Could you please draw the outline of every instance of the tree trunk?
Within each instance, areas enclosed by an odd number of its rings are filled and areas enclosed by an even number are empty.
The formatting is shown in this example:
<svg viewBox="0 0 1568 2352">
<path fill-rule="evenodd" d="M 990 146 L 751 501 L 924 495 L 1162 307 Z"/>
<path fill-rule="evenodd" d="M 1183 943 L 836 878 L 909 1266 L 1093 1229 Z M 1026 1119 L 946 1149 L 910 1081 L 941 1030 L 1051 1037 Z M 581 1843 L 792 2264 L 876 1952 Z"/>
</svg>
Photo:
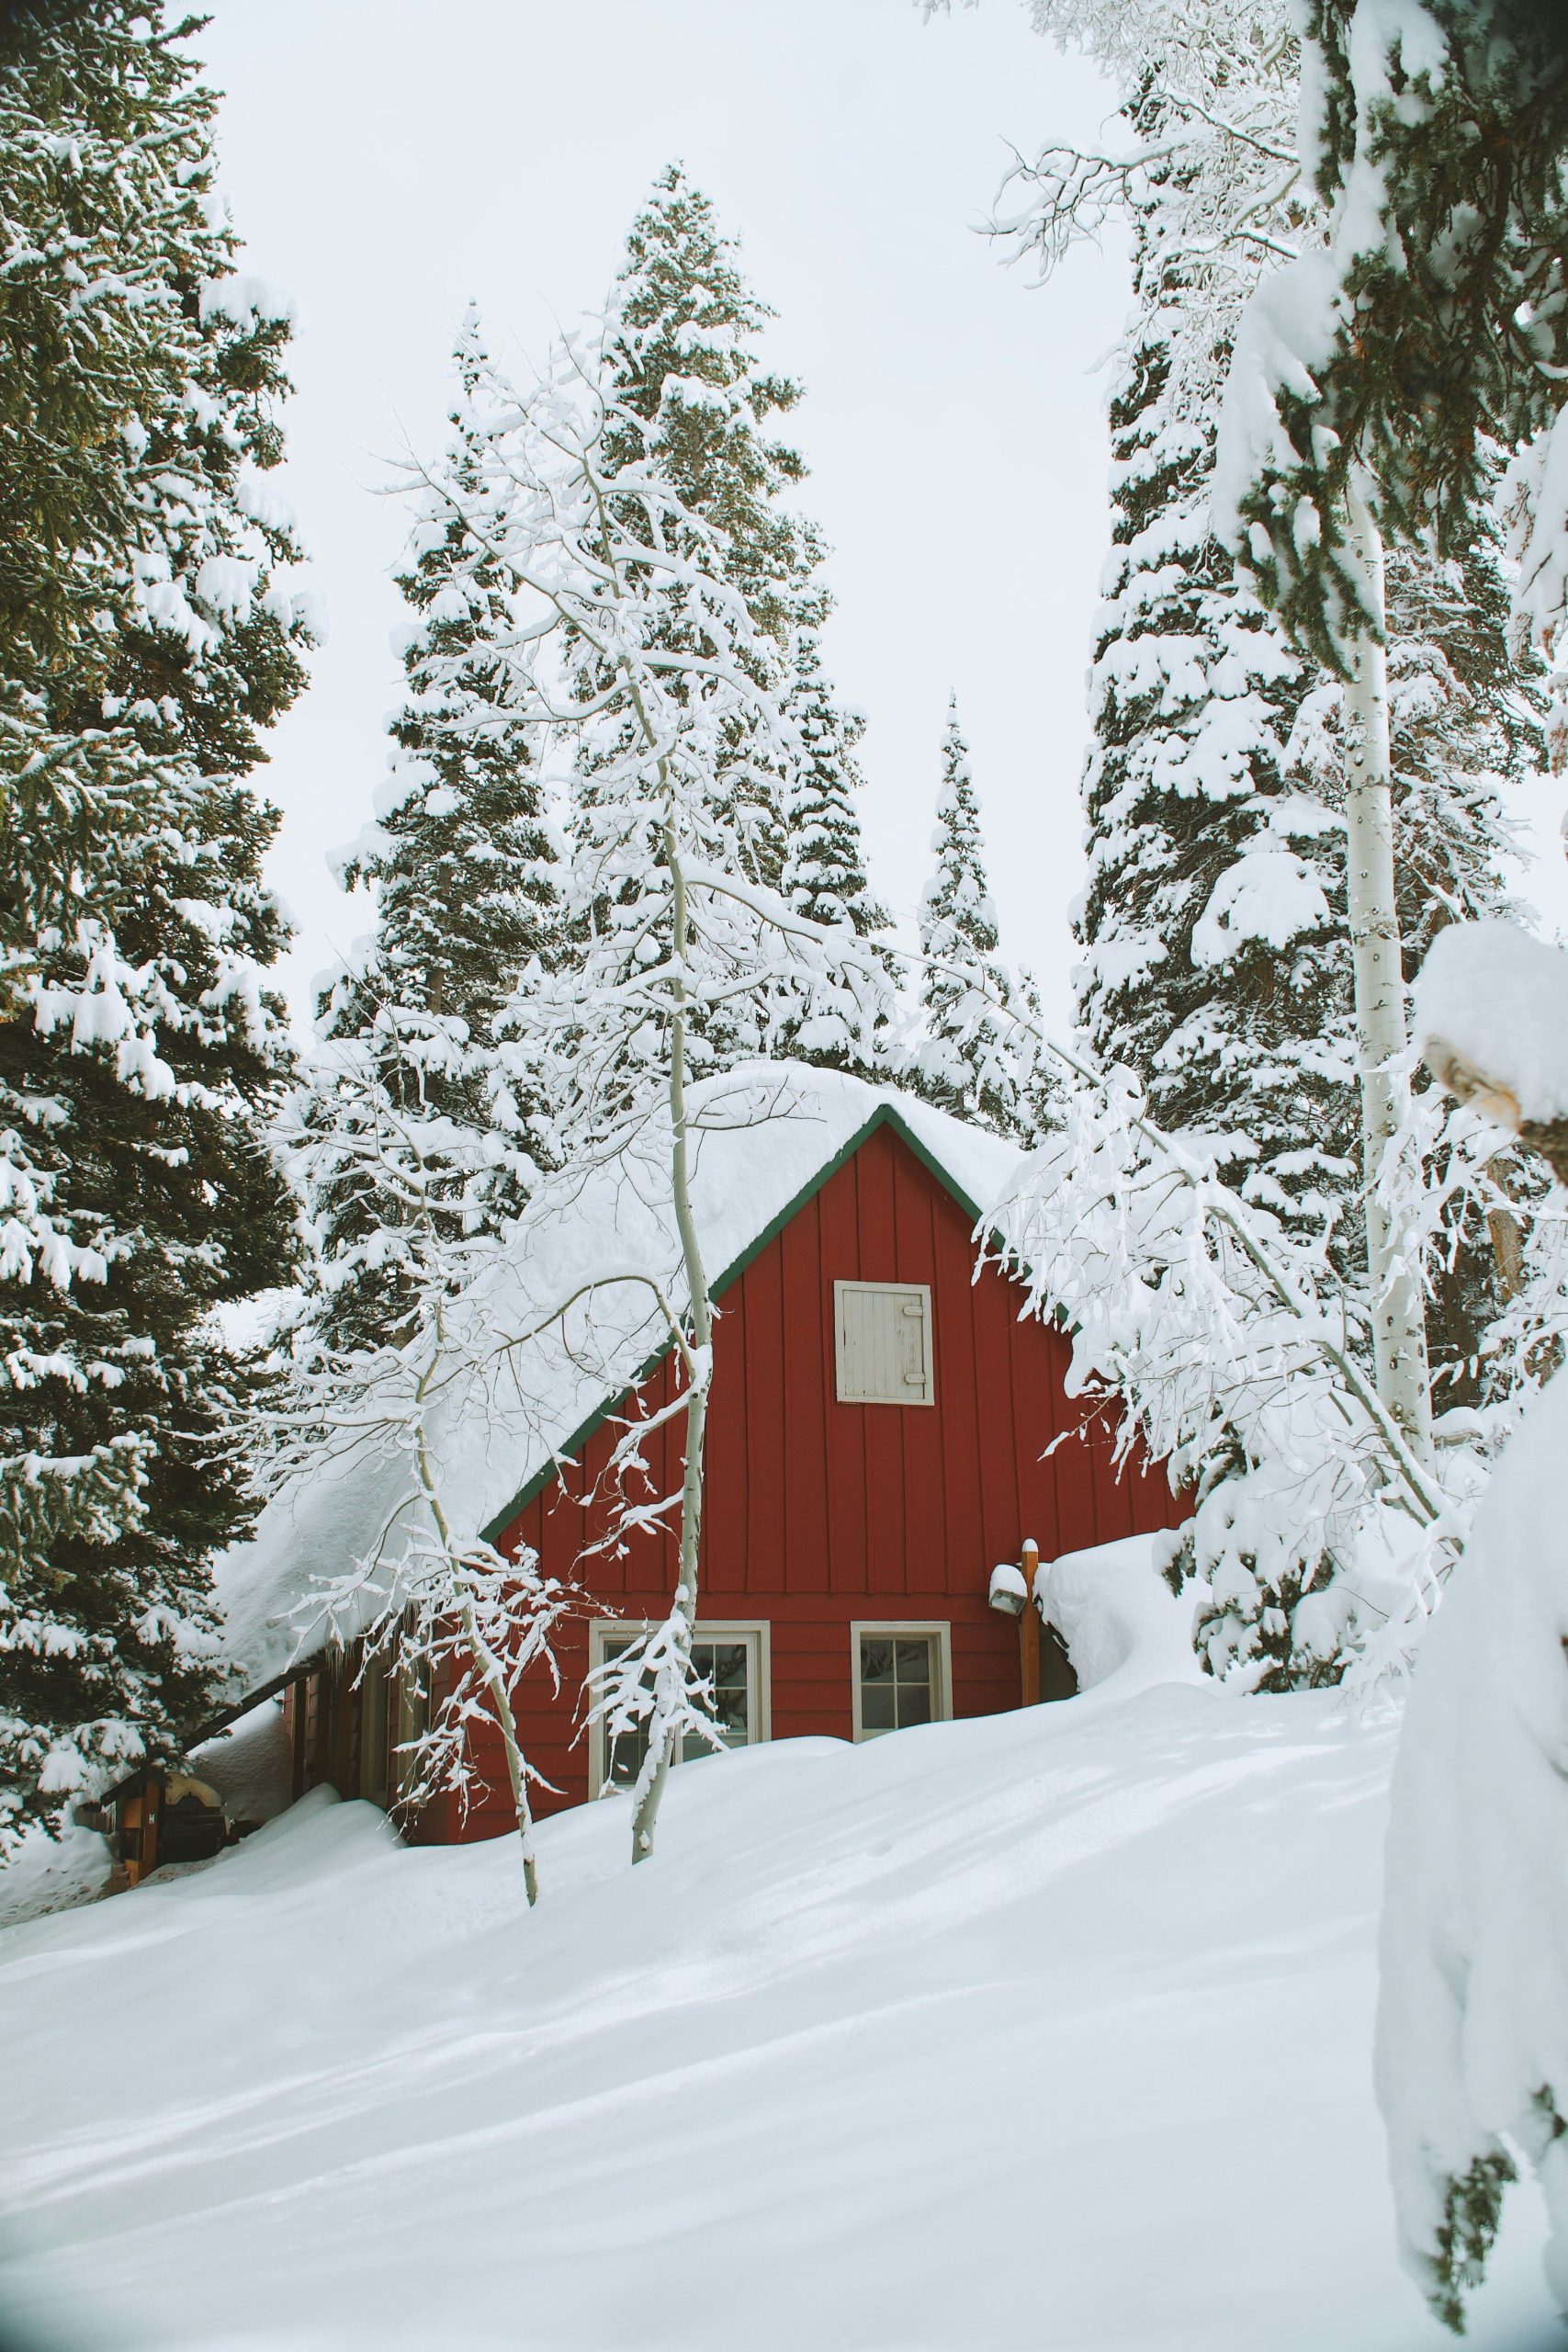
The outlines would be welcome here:
<svg viewBox="0 0 1568 2352">
<path fill-rule="evenodd" d="M 1347 763 L 1348 891 L 1360 1086 L 1366 1227 L 1377 1391 L 1411 1448 L 1424 1461 L 1430 1458 L 1430 1404 L 1425 1317 L 1418 1261 L 1412 1238 L 1394 1230 L 1375 1191 L 1386 1148 L 1406 1122 L 1410 1080 L 1401 1065 L 1407 1045 L 1404 988 L 1395 889 L 1386 654 L 1382 643 L 1363 633 L 1347 693 Z M 1349 493 L 1351 543 L 1362 568 L 1368 608 L 1382 629 L 1384 610 L 1382 548 L 1377 524 L 1354 487 Z"/>
<path fill-rule="evenodd" d="M 671 821 L 664 826 L 664 854 L 671 882 L 672 922 L 676 967 L 668 1096 L 671 1121 L 671 1186 L 688 1295 L 694 1371 L 688 1365 L 691 1392 L 685 1418 L 678 1578 L 674 1613 L 684 1626 L 683 1657 L 688 1662 L 697 1611 L 699 1547 L 704 1494 L 703 1453 L 711 1370 L 711 1304 L 690 1197 L 690 1162 L 685 1093 L 686 993 L 682 975 L 689 944 L 686 884 Z M 663 1792 L 674 1758 L 677 1727 L 667 1723 L 660 1727 L 660 1754 L 633 1820 L 633 1862 L 640 1862 L 650 1856 Z"/>
<path fill-rule="evenodd" d="M 527 1791 L 527 1773 L 518 1739 L 503 1666 L 481 1636 L 471 1601 L 464 1601 L 461 1612 L 464 1634 L 486 1688 L 503 1746 L 521 1848 L 526 1900 L 531 1908 L 536 1905 L 537 1894 L 536 1861 L 533 1836 L 534 1826 Z"/>
</svg>

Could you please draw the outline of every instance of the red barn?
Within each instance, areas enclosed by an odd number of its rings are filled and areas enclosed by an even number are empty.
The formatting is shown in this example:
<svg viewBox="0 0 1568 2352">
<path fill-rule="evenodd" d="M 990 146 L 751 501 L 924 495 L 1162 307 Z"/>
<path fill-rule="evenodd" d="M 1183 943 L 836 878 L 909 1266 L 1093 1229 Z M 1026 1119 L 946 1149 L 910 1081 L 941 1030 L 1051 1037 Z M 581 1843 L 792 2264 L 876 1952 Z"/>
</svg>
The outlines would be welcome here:
<svg viewBox="0 0 1568 2352">
<path fill-rule="evenodd" d="M 808 1735 L 859 1738 L 929 1719 L 1010 1709 L 1021 1700 L 1018 1623 L 988 1604 L 990 1572 L 1033 1538 L 1043 1558 L 1175 1523 L 1183 1511 L 1159 1472 L 1114 1467 L 1106 1425 L 1089 1430 L 1065 1387 L 1071 1350 L 1061 1330 L 1021 1312 L 1023 1293 L 995 1264 L 981 1264 L 976 1227 L 1014 1161 L 1010 1147 L 919 1104 L 840 1076 L 792 1071 L 784 1101 L 772 1070 L 764 1114 L 732 1118 L 737 1080 L 710 1087 L 694 1194 L 718 1307 L 700 1581 L 699 1653 L 728 1744 Z M 591 1597 L 559 1645 L 562 1692 L 542 1682 L 518 1711 L 524 1748 L 559 1793 L 539 1799 L 542 1815 L 631 1776 L 638 1760 L 581 1729 L 581 1679 L 613 1645 L 669 1607 L 674 1541 L 658 1532 L 637 1537 L 624 1557 L 584 1554 L 606 1522 L 593 1493 L 625 1419 L 671 1394 L 671 1359 L 648 1365 L 649 1329 L 640 1310 L 610 1329 L 533 1351 L 519 1377 L 453 1399 L 444 1439 L 446 1485 L 503 1551 L 532 1545 L 547 1572 L 584 1584 Z M 317 1781 L 396 1804 L 396 1746 L 431 1699 L 373 1677 L 356 1692 L 355 1651 L 276 1664 L 288 1611 L 311 1575 L 341 1570 L 387 1502 L 389 1469 L 364 1464 L 270 1510 L 255 1544 L 231 1556 L 220 1580 L 253 1687 L 288 1685 L 299 1789 Z M 672 1249 L 653 1184 L 624 1170 L 572 1205 L 549 1263 L 531 1269 L 528 1297 L 548 1295 L 552 1275 Z M 492 1795 L 467 1811 L 437 1799 L 410 1830 L 426 1841 L 486 1837 L 513 1826 L 499 1736 L 479 1752 Z M 679 1423 L 649 1444 L 657 1491 L 679 1487 Z"/>
</svg>

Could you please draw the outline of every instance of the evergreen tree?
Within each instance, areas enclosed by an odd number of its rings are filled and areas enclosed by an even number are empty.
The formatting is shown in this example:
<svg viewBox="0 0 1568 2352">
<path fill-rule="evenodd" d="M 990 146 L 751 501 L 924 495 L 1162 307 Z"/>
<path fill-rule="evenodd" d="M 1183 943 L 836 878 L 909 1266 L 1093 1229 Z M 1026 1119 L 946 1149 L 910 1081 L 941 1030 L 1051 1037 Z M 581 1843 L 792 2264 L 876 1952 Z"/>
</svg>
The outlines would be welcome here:
<svg viewBox="0 0 1568 2352">
<path fill-rule="evenodd" d="M 607 390 L 628 420 L 614 427 L 607 455 L 617 465 L 635 455 L 632 418 L 658 450 L 660 469 L 688 510 L 705 518 L 725 542 L 724 572 L 744 597 L 754 632 L 786 654 L 796 611 L 790 586 L 818 556 L 814 537 L 778 502 L 806 473 L 800 454 L 767 433 L 768 419 L 793 410 L 802 395 L 799 384 L 765 368 L 755 346 L 773 311 L 751 291 L 739 270 L 737 243 L 719 228 L 711 200 L 692 186 L 679 162 L 664 169 L 633 223 L 617 282 L 615 336 L 607 354 Z"/>
<path fill-rule="evenodd" d="M 317 1235 L 319 1286 L 313 1329 L 331 1349 L 360 1349 L 397 1338 L 420 1293 L 419 1264 L 438 1226 L 443 1240 L 496 1233 L 521 1204 L 538 1171 L 538 1091 L 497 1064 L 497 1019 L 526 968 L 557 954 L 557 847 L 524 729 L 511 702 L 505 653 L 517 584 L 474 515 L 486 452 L 499 426 L 480 390 L 487 357 L 479 320 L 469 310 L 454 354 L 460 386 L 447 452 L 421 495 L 400 585 L 414 616 L 403 656 L 409 695 L 396 717 L 379 819 L 342 862 L 344 885 L 376 889 L 377 930 L 354 968 L 333 981 L 319 1001 L 319 1065 L 291 1110 L 290 1126 Z"/>
<path fill-rule="evenodd" d="M 1130 0 L 1036 0 L 1040 28 L 1082 40 L 1122 79 L 1129 141 L 1122 156 L 1049 150 L 1031 171 L 1036 194 L 1013 232 L 1050 261 L 1114 209 L 1133 223 L 1137 310 L 1113 403 L 1115 542 L 1091 687 L 1095 734 L 1086 784 L 1090 831 L 1080 1005 L 1099 1056 L 1136 1071 L 1160 1125 L 1208 1144 L 1244 1194 L 1316 1248 L 1315 1282 L 1361 1345 L 1371 1327 L 1344 829 L 1348 797 L 1342 679 L 1302 654 L 1212 534 L 1215 417 L 1235 334 L 1269 246 L 1311 232 L 1288 167 L 1297 91 L 1297 49 L 1282 12 L 1249 0 L 1218 0 L 1199 17 Z M 1394 860 L 1392 911 L 1406 933 L 1405 978 L 1437 922 L 1503 903 L 1501 788 L 1530 763 L 1531 693 L 1505 659 L 1495 545 L 1472 549 L 1461 574 L 1422 548 L 1390 567 L 1389 597 Z M 1208 1663 L 1281 1686 L 1343 1668 L 1296 1643 L 1296 1598 L 1244 1552 L 1254 1464 L 1230 1442 L 1217 1444 L 1199 1481 L 1236 1557 L 1229 1592 L 1198 1633 Z M 1446 1195 L 1461 1221 L 1436 1236 L 1431 1321 L 1448 1402 L 1472 1391 L 1480 1338 L 1498 1303 L 1477 1219 L 1464 1230 L 1458 1192 Z"/>
<path fill-rule="evenodd" d="M 815 923 L 849 927 L 858 938 L 875 944 L 885 939 L 889 918 L 870 888 L 855 797 L 863 783 L 854 756 L 864 721 L 841 710 L 822 668 L 819 632 L 821 597 L 795 638 L 793 678 L 783 709 L 795 739 L 787 751 L 780 794 L 785 842 L 779 888 L 791 910 Z M 877 1009 L 868 1033 L 861 1003 L 849 1001 L 833 1013 L 819 1012 L 805 1025 L 784 1022 L 773 1049 L 817 1065 L 872 1074 L 876 1066 L 876 1046 L 887 1034 L 892 1006 Z"/>
<path fill-rule="evenodd" d="M 13 8 L 0 19 L 0 178 L 13 257 L 0 296 L 0 751 L 6 770 L 4 905 L 8 1017 L 0 1028 L 0 1116 L 12 1199 L 24 1210 L 0 1268 L 6 1544 L 0 1570 L 0 1841 L 25 1818 L 56 1819 L 70 1797 L 143 1758 L 175 1755 L 216 1685 L 207 1563 L 251 1513 L 239 1437 L 256 1368 L 225 1346 L 213 1312 L 279 1280 L 292 1257 L 293 1214 L 263 1138 L 289 1065 L 279 1004 L 263 984 L 285 930 L 259 868 L 276 818 L 245 786 L 265 727 L 299 690 L 304 614 L 273 575 L 297 553 L 265 472 L 277 462 L 287 309 L 235 269 L 236 242 L 213 192 L 212 97 L 156 8 L 136 0 L 82 0 Z"/>
<path fill-rule="evenodd" d="M 1310 221 L 1297 257 L 1263 277 L 1243 326 L 1228 417 L 1221 511 L 1237 550 L 1298 642 L 1342 674 L 1353 670 L 1358 639 L 1379 633 L 1349 504 L 1352 492 L 1389 538 L 1462 555 L 1488 503 L 1496 449 L 1536 442 L 1518 483 L 1527 522 L 1522 616 L 1543 637 L 1562 625 L 1568 495 L 1547 447 L 1562 426 L 1568 327 L 1561 289 L 1568 265 L 1568 47 L 1561 10 L 1519 0 L 1422 0 L 1387 17 L 1368 0 L 1312 0 L 1303 25 L 1315 104 L 1303 119 L 1303 158 L 1327 217 Z"/>
<path fill-rule="evenodd" d="M 817 534 L 782 503 L 806 469 L 797 452 L 772 436 L 769 423 L 799 401 L 798 384 L 764 368 L 756 343 L 772 312 L 749 288 L 710 202 L 673 163 L 660 175 L 629 233 L 604 346 L 605 461 L 618 478 L 656 453 L 662 481 L 705 532 L 705 558 L 744 606 L 748 627 L 735 651 L 758 696 L 786 705 L 798 726 L 775 738 L 757 727 L 743 698 L 727 715 L 714 770 L 740 872 L 807 910 L 801 893 L 825 916 L 841 885 L 844 909 L 859 937 L 874 937 L 885 921 L 866 886 L 852 802 L 854 727 L 837 707 L 820 665 L 818 639 L 829 599 L 815 576 L 823 553 Z M 793 1018 L 789 1001 L 765 1005 L 754 991 L 716 997 L 694 1017 L 688 1048 L 696 1072 L 784 1050 L 836 1065 L 870 1067 L 891 1015 L 891 990 L 873 1003 L 861 973 L 851 994 L 832 1009 L 818 996 L 807 1030 Z M 600 769 L 615 770 L 624 743 L 581 745 L 573 769 L 573 833 L 580 845 L 594 837 Z M 574 648 L 574 685 L 580 699 L 591 696 L 600 658 L 591 646 Z M 687 620 L 671 603 L 671 648 L 687 643 Z M 817 838 L 818 811 L 830 841 Z M 615 910 L 599 910 L 601 930 Z"/>
<path fill-rule="evenodd" d="M 772 436 L 769 421 L 794 409 L 802 395 L 799 383 L 763 366 L 757 343 L 773 311 L 752 292 L 739 268 L 737 243 L 720 229 L 711 203 L 675 161 L 663 170 L 632 224 L 615 291 L 615 330 L 607 355 L 607 391 L 625 420 L 613 427 L 607 455 L 617 467 L 639 455 L 636 436 L 647 431 L 664 475 L 685 506 L 724 537 L 724 575 L 745 599 L 754 639 L 744 657 L 759 685 L 776 692 L 787 684 L 801 584 L 821 558 L 817 536 L 780 502 L 807 470 L 798 451 Z M 747 861 L 759 878 L 776 886 L 784 856 L 784 826 L 776 779 L 758 758 L 750 730 L 737 716 L 724 763 L 729 788 L 750 819 L 739 828 Z"/>
<path fill-rule="evenodd" d="M 998 932 L 987 883 L 979 813 L 954 695 L 942 741 L 942 771 L 931 844 L 937 868 L 921 899 L 918 929 L 923 962 L 918 986 L 926 1035 L 917 1063 L 925 1091 L 945 1110 L 1031 1140 L 1036 1125 L 1020 1093 L 1014 1037 L 1021 1015 L 1027 1017 L 1010 974 L 998 960 Z"/>
<path fill-rule="evenodd" d="M 1287 756 L 1303 684 L 1303 668 L 1209 531 L 1214 395 L 1227 357 L 1233 292 L 1197 280 L 1187 260 L 1197 167 L 1156 161 L 1134 191 L 1135 318 L 1111 401 L 1113 540 L 1091 672 L 1092 742 L 1084 786 L 1090 849 L 1081 917 L 1080 1017 L 1099 1057 L 1134 1069 L 1160 1125 L 1201 1136 L 1246 1196 L 1304 1227 L 1331 1230 L 1355 1182 L 1353 1058 L 1344 961 L 1344 885 L 1336 812 Z M 1174 129 L 1161 89 L 1146 70 L 1127 115 L 1139 143 L 1157 152 Z"/>
</svg>

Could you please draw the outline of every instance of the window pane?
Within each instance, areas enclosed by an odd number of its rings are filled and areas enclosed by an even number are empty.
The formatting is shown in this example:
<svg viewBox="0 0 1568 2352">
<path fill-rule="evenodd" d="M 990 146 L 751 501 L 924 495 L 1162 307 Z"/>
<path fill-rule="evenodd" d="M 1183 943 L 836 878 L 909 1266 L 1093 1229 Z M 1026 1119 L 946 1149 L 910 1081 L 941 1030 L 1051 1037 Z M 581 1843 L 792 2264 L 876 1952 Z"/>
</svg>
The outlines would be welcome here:
<svg viewBox="0 0 1568 2352">
<path fill-rule="evenodd" d="M 717 1691 L 713 1712 L 718 1727 L 728 1745 L 734 1746 L 746 1744 L 749 1736 L 749 1715 L 748 1694 L 743 1685 L 739 1690 Z"/>
<path fill-rule="evenodd" d="M 900 1727 L 931 1721 L 930 1685 L 900 1684 L 897 1693 L 898 1724 Z"/>
<path fill-rule="evenodd" d="M 861 1643 L 861 1680 L 866 1683 L 892 1679 L 894 1644 L 889 1640 L 863 1636 Z"/>
<path fill-rule="evenodd" d="M 709 1709 L 724 1746 L 733 1748 L 749 1744 L 751 1737 L 750 1645 L 744 1640 L 717 1640 L 708 1638 L 693 1641 L 692 1662 L 696 1677 L 710 1686 Z M 643 1766 L 649 1747 L 647 1723 L 609 1740 L 606 1732 L 606 1778 L 616 1786 L 631 1786 Z M 638 1636 L 604 1637 L 600 1653 L 603 1663 L 608 1667 L 632 1648 Z M 715 1753 L 713 1745 L 699 1735 L 688 1735 L 681 1744 L 681 1759 L 685 1760 Z"/>
<path fill-rule="evenodd" d="M 896 1728 L 895 1690 L 889 1683 L 863 1683 L 861 1715 L 863 1731 L 868 1734 Z"/>
<path fill-rule="evenodd" d="M 915 1640 L 900 1640 L 896 1645 L 897 1678 L 900 1685 L 918 1682 L 929 1684 L 931 1678 L 931 1644 L 928 1636 Z"/>
<path fill-rule="evenodd" d="M 735 1747 L 750 1743 L 749 1653 L 746 1643 L 694 1643 L 693 1655 L 695 1669 L 710 1683 L 712 1694 L 709 1708 L 726 1746 Z M 689 1735 L 683 1744 L 683 1756 L 688 1758 L 713 1752 L 711 1746 L 698 1736 Z"/>
</svg>

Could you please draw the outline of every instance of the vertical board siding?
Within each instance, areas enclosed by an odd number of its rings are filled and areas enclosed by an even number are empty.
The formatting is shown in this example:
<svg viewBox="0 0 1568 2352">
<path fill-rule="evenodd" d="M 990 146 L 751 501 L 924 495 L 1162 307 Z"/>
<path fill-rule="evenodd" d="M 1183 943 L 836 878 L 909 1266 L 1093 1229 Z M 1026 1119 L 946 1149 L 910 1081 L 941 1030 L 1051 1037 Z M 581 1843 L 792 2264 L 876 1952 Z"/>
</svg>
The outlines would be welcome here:
<svg viewBox="0 0 1568 2352">
<path fill-rule="evenodd" d="M 1111 1468 L 1110 1423 L 1065 1394 L 1070 1344 L 1056 1329 L 1017 1316 L 1022 1293 L 992 1266 L 975 1276 L 968 1217 L 896 1134 L 882 1126 L 799 1210 L 723 1295 L 715 1338 L 715 1393 L 709 1422 L 701 1615 L 769 1622 L 773 1736 L 852 1735 L 850 1625 L 854 1619 L 938 1619 L 952 1624 L 953 1712 L 964 1716 L 1017 1705 L 1020 1698 L 1017 1623 L 987 1606 L 989 1570 L 1033 1536 L 1045 1556 L 1178 1522 L 1187 1510 L 1158 1472 Z M 534 1546 L 547 1572 L 588 1588 L 583 1617 L 560 1641 L 561 1695 L 536 1673 L 519 1708 L 524 1745 L 555 1791 L 537 1794 L 540 1815 L 585 1799 L 589 1781 L 580 1690 L 590 1660 L 586 1616 L 662 1614 L 672 1581 L 673 1545 L 659 1536 L 635 1536 L 625 1555 L 578 1556 L 606 1522 L 604 1500 L 592 1496 L 618 1431 L 612 1420 L 585 1442 L 580 1462 L 526 1508 L 501 1541 Z M 839 1280 L 928 1283 L 931 1292 L 934 1406 L 849 1405 L 836 1401 L 833 1283 Z M 430 1841 L 493 1835 L 513 1826 L 498 1738 L 478 1749 L 492 1793 L 461 1818 L 450 1800 L 431 1806 L 418 1834 Z M 660 1492 L 679 1485 L 679 1437 L 670 1430 L 651 1449 Z M 667 1363 L 644 1385 L 645 1407 L 667 1398 L 674 1379 Z M 1071 1433 L 1046 1460 L 1045 1450 L 1064 1429 Z"/>
</svg>

